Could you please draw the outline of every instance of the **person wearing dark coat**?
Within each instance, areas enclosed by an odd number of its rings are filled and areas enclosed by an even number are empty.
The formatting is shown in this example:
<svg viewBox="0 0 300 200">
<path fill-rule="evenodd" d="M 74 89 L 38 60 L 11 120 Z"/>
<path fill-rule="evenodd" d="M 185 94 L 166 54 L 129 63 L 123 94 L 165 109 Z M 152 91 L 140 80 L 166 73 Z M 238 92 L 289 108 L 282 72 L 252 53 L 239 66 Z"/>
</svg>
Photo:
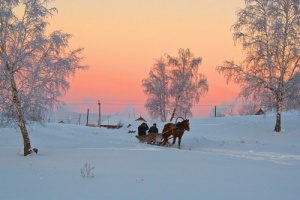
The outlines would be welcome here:
<svg viewBox="0 0 300 200">
<path fill-rule="evenodd" d="M 153 126 L 151 126 L 148 132 L 148 134 L 153 133 L 158 133 L 158 128 L 156 127 L 156 123 L 154 123 Z"/>
<path fill-rule="evenodd" d="M 138 134 L 139 136 L 146 135 L 147 131 L 149 128 L 147 124 L 146 123 L 142 123 L 138 128 Z"/>
</svg>

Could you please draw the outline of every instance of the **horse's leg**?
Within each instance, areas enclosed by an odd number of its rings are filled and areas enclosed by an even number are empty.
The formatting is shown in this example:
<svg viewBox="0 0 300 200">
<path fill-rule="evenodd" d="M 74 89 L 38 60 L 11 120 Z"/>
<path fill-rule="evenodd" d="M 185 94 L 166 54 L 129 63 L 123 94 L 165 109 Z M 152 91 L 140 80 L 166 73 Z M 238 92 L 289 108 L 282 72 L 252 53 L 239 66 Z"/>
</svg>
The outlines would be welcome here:
<svg viewBox="0 0 300 200">
<path fill-rule="evenodd" d="M 173 143 L 171 144 L 175 144 L 176 142 L 176 138 L 177 137 L 173 136 Z"/>
<path fill-rule="evenodd" d="M 181 149 L 180 145 L 181 143 L 181 137 L 179 137 L 178 142 L 178 148 Z"/>
<path fill-rule="evenodd" d="M 164 138 L 163 143 L 162 145 L 165 146 L 168 140 L 168 135 L 166 134 L 164 134 L 163 137 Z"/>
</svg>

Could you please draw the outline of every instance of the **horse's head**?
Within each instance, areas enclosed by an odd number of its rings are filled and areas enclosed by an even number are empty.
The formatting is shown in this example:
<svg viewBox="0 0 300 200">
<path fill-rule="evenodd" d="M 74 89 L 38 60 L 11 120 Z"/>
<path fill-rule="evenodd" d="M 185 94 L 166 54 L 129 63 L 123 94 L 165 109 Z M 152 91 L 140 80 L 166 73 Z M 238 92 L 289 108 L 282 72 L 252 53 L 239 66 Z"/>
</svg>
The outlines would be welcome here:
<svg viewBox="0 0 300 200">
<path fill-rule="evenodd" d="M 190 131 L 189 120 L 190 119 L 186 119 L 181 122 L 182 124 L 183 129 L 189 131 Z"/>
</svg>

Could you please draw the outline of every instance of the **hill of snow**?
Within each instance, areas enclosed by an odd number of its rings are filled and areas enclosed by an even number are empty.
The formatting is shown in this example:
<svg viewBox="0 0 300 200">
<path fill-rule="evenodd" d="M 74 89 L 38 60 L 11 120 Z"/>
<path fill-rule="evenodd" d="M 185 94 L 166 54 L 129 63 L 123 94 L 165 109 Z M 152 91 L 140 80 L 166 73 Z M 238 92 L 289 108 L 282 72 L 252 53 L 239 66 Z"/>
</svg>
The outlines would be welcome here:
<svg viewBox="0 0 300 200">
<path fill-rule="evenodd" d="M 282 200 L 283 199 L 296 200 L 300 199 L 300 115 L 296 113 L 284 113 L 282 120 L 283 131 L 279 133 L 274 133 L 275 115 L 235 117 L 190 119 L 191 131 L 185 133 L 182 140 L 182 149 L 177 149 L 177 144 L 172 147 L 164 147 L 139 143 L 135 137 L 135 133 L 128 133 L 127 123 L 122 129 L 114 130 L 69 124 L 49 123 L 44 127 L 34 126 L 29 129 L 32 146 L 39 149 L 38 155 L 24 157 L 22 139 L 19 130 L 7 128 L 0 129 L 0 200 L 67 199 L 77 200 L 86 199 L 129 199 L 174 199 L 220 199 L 224 200 L 241 199 L 245 200 L 262 199 Z M 161 132 L 164 123 L 157 123 Z"/>
</svg>

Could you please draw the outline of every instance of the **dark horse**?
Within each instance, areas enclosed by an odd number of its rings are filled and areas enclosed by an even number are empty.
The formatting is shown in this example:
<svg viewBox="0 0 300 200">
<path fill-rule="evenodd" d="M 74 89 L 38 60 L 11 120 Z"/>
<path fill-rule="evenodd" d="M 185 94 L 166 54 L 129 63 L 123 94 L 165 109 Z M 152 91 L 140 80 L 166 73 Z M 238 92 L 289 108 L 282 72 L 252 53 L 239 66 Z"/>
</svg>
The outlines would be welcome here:
<svg viewBox="0 0 300 200">
<path fill-rule="evenodd" d="M 164 138 L 163 145 L 166 145 L 167 142 L 169 137 L 172 135 L 173 137 L 173 143 L 171 144 L 175 144 L 177 136 L 178 138 L 178 146 L 179 150 L 180 148 L 181 139 L 183 135 L 185 130 L 189 131 L 190 129 L 189 125 L 189 121 L 190 120 L 186 119 L 181 122 L 175 123 L 176 124 L 171 123 L 167 123 L 164 127 L 162 133 Z"/>
</svg>

